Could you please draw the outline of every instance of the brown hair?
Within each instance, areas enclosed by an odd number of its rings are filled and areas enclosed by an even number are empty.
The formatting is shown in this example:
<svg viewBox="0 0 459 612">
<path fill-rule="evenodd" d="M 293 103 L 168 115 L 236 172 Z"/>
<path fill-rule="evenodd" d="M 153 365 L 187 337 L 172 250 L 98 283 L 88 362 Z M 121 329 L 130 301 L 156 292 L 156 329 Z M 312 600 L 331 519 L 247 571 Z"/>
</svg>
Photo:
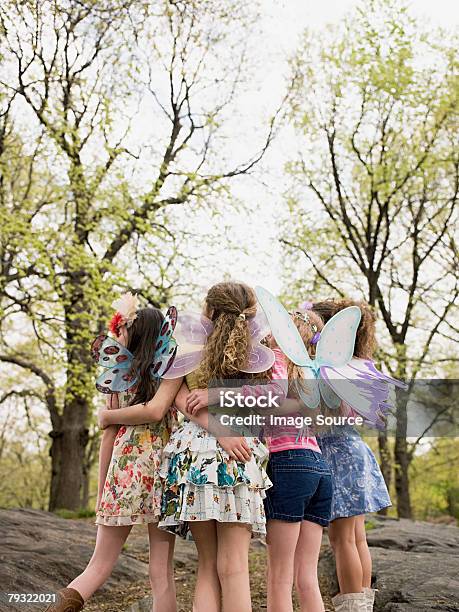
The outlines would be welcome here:
<svg viewBox="0 0 459 612">
<path fill-rule="evenodd" d="M 209 337 L 205 348 L 204 357 L 197 372 L 199 386 L 207 386 L 210 380 L 221 380 L 225 378 L 245 378 L 251 376 L 240 371 L 247 361 L 250 343 L 250 335 L 246 320 L 255 316 L 257 311 L 257 302 L 254 290 L 245 284 L 236 282 L 222 282 L 210 287 L 205 300 L 206 313 L 214 324 L 213 332 Z"/>
<path fill-rule="evenodd" d="M 314 358 L 316 350 L 316 343 L 312 344 L 311 342 L 316 332 L 320 332 L 323 327 L 323 322 L 320 316 L 313 312 L 309 311 L 305 313 L 296 312 L 292 314 L 292 320 L 297 328 L 310 357 Z M 304 379 L 303 369 L 292 361 L 286 356 L 288 379 L 289 383 L 295 381 L 301 384 L 301 379 Z"/>
<path fill-rule="evenodd" d="M 354 353 L 357 358 L 371 359 L 376 349 L 376 333 L 375 326 L 376 316 L 373 310 L 367 302 L 363 301 L 358 301 L 347 298 L 328 300 L 313 303 L 312 311 L 320 315 L 325 323 L 338 312 L 350 306 L 359 306 L 362 316 L 357 332 Z"/>
<path fill-rule="evenodd" d="M 151 400 L 157 391 L 159 380 L 154 378 L 151 373 L 151 367 L 154 361 L 157 340 L 164 320 L 164 316 L 160 310 L 154 307 L 138 309 L 136 318 L 127 330 L 128 337 L 127 348 L 134 356 L 131 372 L 138 374 L 138 382 L 134 392 L 134 396 L 130 402 L 131 405 L 141 403 L 145 403 Z"/>
</svg>

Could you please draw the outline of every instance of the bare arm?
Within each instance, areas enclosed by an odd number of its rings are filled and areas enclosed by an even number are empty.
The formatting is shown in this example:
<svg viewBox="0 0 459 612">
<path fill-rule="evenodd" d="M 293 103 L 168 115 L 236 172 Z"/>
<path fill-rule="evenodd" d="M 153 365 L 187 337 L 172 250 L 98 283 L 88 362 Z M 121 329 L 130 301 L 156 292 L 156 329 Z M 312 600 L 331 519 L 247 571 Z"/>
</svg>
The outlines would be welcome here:
<svg viewBox="0 0 459 612">
<path fill-rule="evenodd" d="M 167 380 L 162 380 L 159 387 L 154 396 L 150 401 L 145 404 L 138 404 L 114 411 L 106 410 L 99 411 L 99 426 L 103 428 L 113 424 L 135 425 L 161 421 L 171 406 L 182 382 L 182 378 Z"/>
<path fill-rule="evenodd" d="M 216 437 L 224 450 L 226 450 L 230 457 L 238 461 L 246 462 L 250 460 L 251 456 L 251 451 L 244 437 L 239 436 L 229 428 L 224 426 L 211 414 L 209 414 L 207 408 L 204 408 L 195 414 L 191 415 L 186 410 L 187 399 L 190 392 L 184 381 L 175 399 L 175 405 L 180 412 L 184 415 L 186 419 L 193 421 L 208 431 Z"/>
</svg>

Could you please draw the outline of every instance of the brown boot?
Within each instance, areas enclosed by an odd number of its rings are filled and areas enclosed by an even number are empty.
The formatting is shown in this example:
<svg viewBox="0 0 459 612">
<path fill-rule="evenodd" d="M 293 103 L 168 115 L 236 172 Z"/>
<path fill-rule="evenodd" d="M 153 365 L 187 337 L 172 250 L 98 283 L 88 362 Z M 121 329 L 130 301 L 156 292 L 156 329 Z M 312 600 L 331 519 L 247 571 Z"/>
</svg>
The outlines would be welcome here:
<svg viewBox="0 0 459 612">
<path fill-rule="evenodd" d="M 75 589 L 69 588 L 64 588 L 57 592 L 57 601 L 46 608 L 45 612 L 78 612 L 82 610 L 84 605 L 84 601 L 80 594 Z"/>
</svg>

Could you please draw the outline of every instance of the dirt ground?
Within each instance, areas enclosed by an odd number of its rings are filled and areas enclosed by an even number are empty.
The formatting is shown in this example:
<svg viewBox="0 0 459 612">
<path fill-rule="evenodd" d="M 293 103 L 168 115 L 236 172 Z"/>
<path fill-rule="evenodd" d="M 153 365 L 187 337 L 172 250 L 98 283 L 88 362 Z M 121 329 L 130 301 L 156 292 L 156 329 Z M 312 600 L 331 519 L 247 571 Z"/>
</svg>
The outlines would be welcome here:
<svg viewBox="0 0 459 612">
<path fill-rule="evenodd" d="M 193 542 L 187 542 L 177 539 L 175 559 L 175 573 L 177 592 L 178 612 L 192 612 L 192 600 L 196 574 L 196 552 Z M 133 603 L 150 595 L 149 585 L 145 580 L 134 583 L 124 584 L 120 583 L 119 588 L 112 588 L 102 593 L 95 595 L 85 607 L 88 612 L 128 612 Z M 253 612 L 266 611 L 266 582 L 265 578 L 266 566 L 266 548 L 262 542 L 254 540 L 251 547 L 250 556 L 250 569 Z M 134 529 L 130 536 L 124 553 L 143 561 L 148 562 L 148 545 L 143 531 Z M 324 598 L 326 611 L 331 612 L 333 608 L 327 595 L 328 587 L 326 580 L 321 580 L 321 588 Z M 295 601 L 295 612 L 300 610 Z"/>
</svg>

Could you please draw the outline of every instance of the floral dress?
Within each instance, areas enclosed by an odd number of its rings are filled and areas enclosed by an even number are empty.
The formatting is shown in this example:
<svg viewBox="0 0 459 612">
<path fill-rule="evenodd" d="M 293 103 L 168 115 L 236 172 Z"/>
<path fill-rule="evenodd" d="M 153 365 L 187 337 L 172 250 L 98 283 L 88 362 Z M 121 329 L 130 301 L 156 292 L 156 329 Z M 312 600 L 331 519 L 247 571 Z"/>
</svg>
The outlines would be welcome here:
<svg viewBox="0 0 459 612">
<path fill-rule="evenodd" d="M 230 458 L 220 445 L 215 437 L 196 423 L 186 420 L 172 435 L 163 452 L 163 460 L 160 474 L 164 481 L 161 518 L 159 526 L 183 537 L 187 536 L 188 522 L 212 520 L 245 524 L 255 533 L 266 533 L 266 521 L 263 503 L 265 492 L 272 484 L 267 475 L 265 468 L 269 454 L 267 448 L 256 438 L 245 438 L 252 451 L 251 459 L 246 463 L 239 462 Z M 190 390 L 198 388 L 194 375 L 187 375 L 187 383 Z"/>
<path fill-rule="evenodd" d="M 361 515 L 367 513 L 376 512 L 391 505 L 390 497 L 380 468 L 373 453 L 354 428 L 349 426 L 333 427 L 329 432 L 321 434 L 318 440 L 324 458 L 327 462 L 331 470 L 333 483 L 333 497 L 331 515 L 331 520 Z"/>
<path fill-rule="evenodd" d="M 95 524 L 111 526 L 120 526 L 154 522 L 158 522 L 161 508 L 162 485 L 159 473 L 163 449 L 169 440 L 172 429 L 177 425 L 175 409 L 168 411 L 161 422 L 130 426 L 120 426 L 114 442 L 113 451 Z M 127 394 L 119 394 L 119 408 L 128 405 L 131 396 Z"/>
</svg>

